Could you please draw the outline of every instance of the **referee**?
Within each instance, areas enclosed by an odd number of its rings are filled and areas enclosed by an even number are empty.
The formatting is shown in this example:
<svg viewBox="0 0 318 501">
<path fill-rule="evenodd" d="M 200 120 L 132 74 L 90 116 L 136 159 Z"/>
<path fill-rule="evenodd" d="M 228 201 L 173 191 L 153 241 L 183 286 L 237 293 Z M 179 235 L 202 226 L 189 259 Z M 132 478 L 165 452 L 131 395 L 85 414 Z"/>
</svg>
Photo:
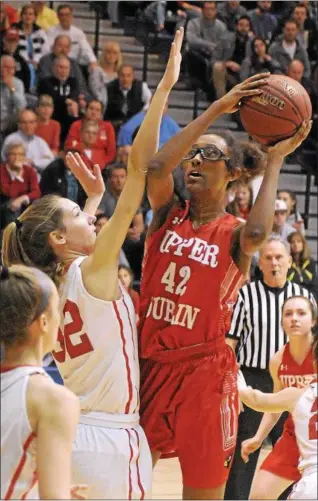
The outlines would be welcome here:
<svg viewBox="0 0 318 501">
<path fill-rule="evenodd" d="M 227 335 L 227 342 L 235 349 L 242 372 L 248 385 L 264 392 L 272 392 L 273 388 L 272 381 L 268 368 L 271 357 L 286 344 L 287 340 L 281 325 L 281 312 L 284 301 L 289 297 L 302 295 L 314 299 L 307 289 L 297 284 L 287 281 L 287 274 L 292 262 L 288 245 L 276 237 L 271 237 L 261 249 L 259 259 L 259 266 L 263 274 L 263 279 L 246 284 L 241 289 L 233 313 L 230 330 Z M 260 450 L 250 455 L 248 463 L 244 463 L 241 457 L 241 442 L 255 435 L 263 415 L 245 406 L 239 417 L 237 445 L 225 493 L 225 500 L 248 500 L 251 486 Z M 281 418 L 271 432 L 269 436 L 273 446 L 281 435 L 284 419 Z"/>
</svg>

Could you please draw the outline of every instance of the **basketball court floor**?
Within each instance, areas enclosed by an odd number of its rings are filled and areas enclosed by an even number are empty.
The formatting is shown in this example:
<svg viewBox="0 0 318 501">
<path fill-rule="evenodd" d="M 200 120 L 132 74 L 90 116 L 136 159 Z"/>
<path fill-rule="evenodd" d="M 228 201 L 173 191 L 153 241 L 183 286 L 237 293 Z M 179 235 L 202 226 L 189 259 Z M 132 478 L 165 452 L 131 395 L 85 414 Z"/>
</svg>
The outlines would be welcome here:
<svg viewBox="0 0 318 501">
<path fill-rule="evenodd" d="M 164 500 L 167 499 L 173 499 L 175 500 L 182 499 L 182 481 L 180 468 L 177 458 L 160 460 L 159 460 L 154 471 L 153 494 L 152 498 Z M 266 446 L 266 448 L 263 447 L 260 455 L 258 465 L 260 465 L 272 448 Z"/>
</svg>

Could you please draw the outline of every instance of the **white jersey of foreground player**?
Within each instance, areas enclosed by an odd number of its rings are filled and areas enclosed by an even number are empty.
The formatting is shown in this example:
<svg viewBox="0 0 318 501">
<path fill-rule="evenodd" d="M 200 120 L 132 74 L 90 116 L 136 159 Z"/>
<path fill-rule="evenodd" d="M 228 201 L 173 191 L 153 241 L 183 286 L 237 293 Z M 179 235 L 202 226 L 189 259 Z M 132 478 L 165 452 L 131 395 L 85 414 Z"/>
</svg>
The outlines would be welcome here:
<svg viewBox="0 0 318 501">
<path fill-rule="evenodd" d="M 298 466 L 302 476 L 301 480 L 295 485 L 290 495 L 289 499 L 317 499 L 317 477 L 318 473 L 317 469 L 318 455 L 318 383 L 316 382 L 311 384 L 309 388 L 303 393 L 297 402 L 292 414 L 295 427 L 295 433 L 300 453 L 300 461 Z"/>
<path fill-rule="evenodd" d="M 29 379 L 32 374 L 42 374 L 48 377 L 45 372 L 41 367 L 37 367 L 21 366 L 13 369 L 1 371 L 1 499 L 39 499 L 37 486 L 36 465 L 36 437 L 31 428 L 28 417 L 26 403 L 26 396 Z"/>
<path fill-rule="evenodd" d="M 88 499 L 138 499 L 149 498 L 151 493 L 152 471 L 151 455 L 145 435 L 139 424 L 139 368 L 137 335 L 135 313 L 130 296 L 121 288 L 121 296 L 118 300 L 106 301 L 95 298 L 87 292 L 82 281 L 81 264 L 85 257 L 79 257 L 71 264 L 60 287 L 61 323 L 57 346 L 53 354 L 66 387 L 79 397 L 81 408 L 80 421 L 73 446 L 73 483 L 88 484 Z"/>
</svg>

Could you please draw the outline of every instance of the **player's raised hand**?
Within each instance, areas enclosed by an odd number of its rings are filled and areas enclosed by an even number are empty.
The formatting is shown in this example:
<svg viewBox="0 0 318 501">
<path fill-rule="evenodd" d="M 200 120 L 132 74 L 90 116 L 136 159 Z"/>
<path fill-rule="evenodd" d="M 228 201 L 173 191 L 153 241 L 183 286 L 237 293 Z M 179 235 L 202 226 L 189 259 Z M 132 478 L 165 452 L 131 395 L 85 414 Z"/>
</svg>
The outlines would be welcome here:
<svg viewBox="0 0 318 501">
<path fill-rule="evenodd" d="M 299 129 L 292 137 L 279 142 L 274 146 L 267 149 L 268 154 L 272 156 L 276 156 L 280 158 L 283 158 L 295 151 L 307 137 L 311 129 L 312 125 L 312 121 L 304 121 Z"/>
<path fill-rule="evenodd" d="M 242 442 L 241 447 L 241 456 L 244 462 L 247 463 L 249 459 L 249 454 L 253 453 L 254 452 L 261 447 L 262 443 L 262 442 L 258 440 L 254 437 L 251 438 L 246 440 Z"/>
<path fill-rule="evenodd" d="M 234 87 L 224 96 L 218 100 L 218 103 L 221 108 L 221 113 L 233 113 L 239 109 L 240 101 L 245 97 L 249 97 L 254 95 L 258 95 L 262 93 L 262 86 L 266 84 L 271 73 L 261 73 L 253 76 L 240 83 Z"/>
<path fill-rule="evenodd" d="M 172 43 L 169 58 L 164 75 L 159 85 L 164 87 L 165 89 L 170 90 L 175 84 L 178 80 L 180 72 L 181 60 L 182 60 L 181 51 L 184 34 L 184 30 L 182 27 L 176 31 L 174 39 Z"/>
<path fill-rule="evenodd" d="M 85 164 L 81 157 L 79 153 L 72 154 L 74 153 L 68 152 L 65 158 L 65 162 L 67 166 L 80 183 L 88 197 L 95 195 L 102 195 L 105 190 L 105 186 L 99 165 L 94 165 L 92 173 Z"/>
</svg>

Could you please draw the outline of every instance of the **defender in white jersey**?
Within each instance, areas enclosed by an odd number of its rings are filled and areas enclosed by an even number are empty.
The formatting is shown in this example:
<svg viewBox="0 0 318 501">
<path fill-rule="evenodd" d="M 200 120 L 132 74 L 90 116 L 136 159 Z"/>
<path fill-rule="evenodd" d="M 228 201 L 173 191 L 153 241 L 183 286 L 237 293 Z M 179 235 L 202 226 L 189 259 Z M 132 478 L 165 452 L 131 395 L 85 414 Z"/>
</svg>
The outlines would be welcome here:
<svg viewBox="0 0 318 501">
<path fill-rule="evenodd" d="M 53 353 L 66 386 L 80 398 L 81 414 L 73 449 L 73 481 L 88 484 L 88 499 L 148 499 L 151 493 L 152 463 L 149 448 L 144 434 L 139 424 L 139 373 L 135 315 L 130 297 L 120 286 L 118 276 L 118 256 L 132 220 L 140 204 L 144 191 L 147 168 L 157 149 L 161 120 L 169 93 L 179 76 L 183 33 L 182 29 L 176 33 L 165 73 L 153 97 L 147 113 L 134 142 L 129 159 L 127 181 L 111 218 L 96 237 L 94 224 L 96 211 L 105 188 L 99 167 L 95 166 L 93 172 L 89 171 L 78 155 L 67 154 L 65 162 L 77 178 L 88 196 L 84 211 L 70 200 L 53 196 L 46 196 L 32 204 L 19 218 L 18 224 L 11 223 L 4 232 L 3 243 L 3 257 L 6 264 L 20 262 L 37 266 L 48 273 L 60 285 L 61 305 L 61 322 L 57 345 Z"/>
<path fill-rule="evenodd" d="M 59 321 L 58 294 L 53 282 L 41 271 L 19 265 L 1 269 L 0 277 L 0 341 L 4 352 L 1 366 L 1 499 L 68 499 L 72 496 L 79 499 L 84 499 L 74 488 L 71 492 L 71 459 L 72 445 L 79 416 L 79 400 L 65 388 L 55 384 L 41 366 L 43 356 L 52 349 L 56 342 Z"/>
<path fill-rule="evenodd" d="M 300 454 L 300 460 L 298 466 L 302 478 L 294 487 L 289 497 L 291 499 L 317 499 L 317 487 L 318 439 L 318 385 L 316 380 L 306 388 L 289 387 L 273 394 L 266 394 L 248 387 L 242 383 L 239 389 L 240 398 L 244 404 L 259 412 L 279 413 L 288 410 L 292 416 L 295 428 L 295 434 Z M 315 306 L 310 303 L 307 298 L 297 298 L 288 298 L 288 305 L 286 309 L 291 312 L 291 320 L 294 324 L 293 329 L 295 335 L 302 329 L 301 324 L 306 323 L 313 328 L 317 326 L 317 312 Z M 313 344 L 314 364 L 314 372 L 317 373 L 318 353 L 318 339 L 316 334 Z M 303 305 L 307 303 L 307 308 Z"/>
</svg>

